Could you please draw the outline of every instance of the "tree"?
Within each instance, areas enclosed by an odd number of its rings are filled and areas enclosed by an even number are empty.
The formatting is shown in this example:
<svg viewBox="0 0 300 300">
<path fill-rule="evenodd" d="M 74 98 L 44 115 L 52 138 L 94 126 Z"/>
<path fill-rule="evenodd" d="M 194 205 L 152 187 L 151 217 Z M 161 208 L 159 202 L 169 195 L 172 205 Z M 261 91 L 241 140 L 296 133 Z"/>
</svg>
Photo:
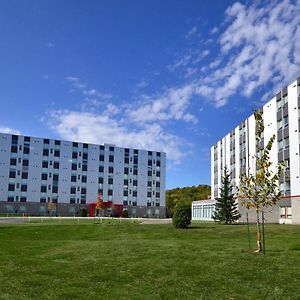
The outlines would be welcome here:
<svg viewBox="0 0 300 300">
<path fill-rule="evenodd" d="M 191 206 L 189 205 L 183 204 L 176 208 L 173 218 L 173 225 L 177 228 L 187 228 L 191 223 Z"/>
<path fill-rule="evenodd" d="M 230 175 L 228 171 L 226 166 L 225 165 L 224 171 L 224 175 L 222 178 L 222 186 L 220 189 L 220 198 L 216 199 L 215 211 L 214 212 L 213 219 L 217 222 L 228 224 L 232 224 L 233 223 L 240 218 L 241 215 L 239 213 L 237 208 L 238 204 L 235 200 L 232 191 L 232 185 L 230 181 Z"/>
<path fill-rule="evenodd" d="M 240 183 L 238 189 L 238 197 L 242 199 L 242 204 L 248 209 L 253 208 L 256 210 L 257 238 L 257 253 L 262 251 L 260 220 L 260 214 L 265 207 L 272 206 L 276 204 L 280 200 L 281 196 L 278 186 L 278 180 L 282 172 L 284 164 L 282 163 L 275 166 L 275 172 L 271 170 L 272 163 L 270 160 L 270 153 L 275 139 L 275 135 L 272 136 L 265 147 L 261 146 L 263 139 L 263 134 L 264 128 L 262 115 L 261 111 L 255 111 L 256 129 L 256 154 L 254 157 L 256 164 L 256 171 L 252 174 L 242 174 L 240 177 Z"/>
<path fill-rule="evenodd" d="M 100 192 L 97 197 L 96 204 L 96 208 L 98 211 L 98 215 L 100 220 L 101 212 L 104 208 L 104 205 L 102 195 Z"/>
</svg>

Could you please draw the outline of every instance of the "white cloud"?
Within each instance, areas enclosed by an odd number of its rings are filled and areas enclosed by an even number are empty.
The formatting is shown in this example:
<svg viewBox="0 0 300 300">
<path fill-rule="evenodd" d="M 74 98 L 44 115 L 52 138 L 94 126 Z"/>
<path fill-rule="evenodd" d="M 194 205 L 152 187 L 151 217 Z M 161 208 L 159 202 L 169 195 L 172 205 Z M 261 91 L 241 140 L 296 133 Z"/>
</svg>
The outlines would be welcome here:
<svg viewBox="0 0 300 300">
<path fill-rule="evenodd" d="M 213 27 L 210 32 L 212 34 L 214 34 L 218 32 L 219 31 L 217 27 Z"/>
<path fill-rule="evenodd" d="M 195 35 L 198 31 L 197 27 L 195 26 L 190 30 L 188 31 L 185 37 L 187 38 L 185 39 L 188 39 Z"/>
<path fill-rule="evenodd" d="M 1 133 L 12 134 L 20 135 L 21 133 L 19 130 L 13 129 L 6 127 L 0 127 L 0 131 Z"/>
<path fill-rule="evenodd" d="M 80 112 L 65 110 L 55 110 L 50 112 L 49 126 L 54 130 L 64 139 L 98 144 L 101 143 L 112 143 L 118 146 L 129 147 L 144 149 L 150 149 L 167 152 L 168 159 L 179 164 L 185 155 L 185 152 L 182 145 L 186 144 L 183 140 L 176 136 L 166 132 L 160 125 L 154 123 L 143 126 L 139 128 L 135 128 L 120 119 L 107 114 L 106 113 L 100 114 L 89 112 Z"/>
</svg>

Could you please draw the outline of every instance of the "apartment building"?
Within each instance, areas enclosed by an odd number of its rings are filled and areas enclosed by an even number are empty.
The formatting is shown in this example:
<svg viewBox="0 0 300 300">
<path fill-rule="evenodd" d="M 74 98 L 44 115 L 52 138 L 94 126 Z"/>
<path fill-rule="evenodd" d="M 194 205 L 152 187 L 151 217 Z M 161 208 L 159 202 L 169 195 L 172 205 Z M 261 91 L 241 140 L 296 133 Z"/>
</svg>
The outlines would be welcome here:
<svg viewBox="0 0 300 300">
<path fill-rule="evenodd" d="M 276 138 L 270 153 L 270 158 L 273 164 L 273 172 L 278 163 L 284 161 L 285 165 L 284 171 L 278 183 L 281 191 L 283 195 L 282 199 L 277 206 L 267 210 L 267 217 L 269 222 L 292 223 L 300 223 L 300 147 L 300 77 L 279 92 L 260 109 L 263 114 L 264 127 L 263 140 L 260 147 L 264 147 L 271 137 L 275 134 Z M 230 170 L 232 183 L 236 186 L 239 186 L 239 179 L 241 174 L 245 174 L 253 173 L 256 169 L 255 158 L 256 150 L 255 127 L 255 118 L 253 113 L 252 115 L 215 144 L 211 148 L 211 178 L 212 198 L 217 198 L 220 193 L 221 181 L 225 165 Z M 242 214 L 242 221 L 245 220 L 245 208 L 239 204 L 240 211 Z"/>
<path fill-rule="evenodd" d="M 75 215 L 81 207 L 85 207 L 96 200 L 99 193 L 103 194 L 103 201 L 110 201 L 114 204 L 122 205 L 132 216 L 151 217 L 165 217 L 165 182 L 166 154 L 162 152 L 124 148 L 106 144 L 99 145 L 26 136 L 5 134 L 0 133 L 0 213 L 24 213 L 40 215 L 49 213 L 49 203 L 55 204 L 56 214 L 63 215 Z"/>
</svg>

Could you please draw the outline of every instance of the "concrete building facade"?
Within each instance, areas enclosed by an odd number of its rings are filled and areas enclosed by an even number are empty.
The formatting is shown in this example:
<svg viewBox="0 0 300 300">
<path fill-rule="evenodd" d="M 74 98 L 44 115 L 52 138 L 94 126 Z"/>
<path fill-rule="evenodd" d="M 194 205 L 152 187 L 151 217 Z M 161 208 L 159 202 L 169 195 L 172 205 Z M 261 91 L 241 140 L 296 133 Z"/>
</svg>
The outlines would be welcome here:
<svg viewBox="0 0 300 300">
<path fill-rule="evenodd" d="M 269 214 L 269 221 L 284 223 L 300 223 L 300 135 L 300 77 L 279 92 L 261 108 L 264 124 L 263 141 L 260 146 L 263 148 L 274 134 L 276 138 L 270 153 L 273 171 L 278 163 L 284 161 L 285 165 L 284 171 L 278 183 L 283 195 L 282 199 L 277 206 L 266 210 Z M 211 176 L 212 198 L 216 199 L 219 195 L 224 168 L 226 165 L 231 174 L 231 179 L 234 185 L 238 187 L 240 175 L 244 173 L 253 173 L 256 169 L 255 158 L 256 150 L 255 127 L 255 118 L 253 114 L 214 145 L 211 148 Z M 245 221 L 245 209 L 239 204 L 239 208 L 242 214 L 242 221 Z M 251 220 L 255 215 L 251 213 Z"/>
<path fill-rule="evenodd" d="M 113 145 L 99 145 L 16 135 L 4 134 L 0 133 L 0 213 L 21 212 L 25 213 L 42 214 L 47 212 L 47 203 L 55 203 L 62 215 L 73 215 L 80 207 L 84 207 L 97 199 L 98 192 L 103 195 L 103 201 L 111 201 L 115 204 L 121 204 L 133 216 L 165 217 L 165 182 L 166 154 L 162 152 L 117 147 Z"/>
</svg>

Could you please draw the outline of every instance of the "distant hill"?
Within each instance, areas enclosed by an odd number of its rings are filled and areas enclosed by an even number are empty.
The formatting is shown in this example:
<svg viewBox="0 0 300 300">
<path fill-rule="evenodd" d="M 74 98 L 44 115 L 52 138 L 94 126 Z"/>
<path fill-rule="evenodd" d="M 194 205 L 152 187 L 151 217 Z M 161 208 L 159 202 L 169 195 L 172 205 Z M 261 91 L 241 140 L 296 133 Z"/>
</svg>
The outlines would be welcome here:
<svg viewBox="0 0 300 300">
<path fill-rule="evenodd" d="M 185 187 L 181 188 L 177 188 L 169 190 L 166 191 L 166 200 L 167 216 L 172 217 L 175 208 L 179 203 L 183 203 L 190 204 L 193 202 L 191 201 L 208 199 L 211 193 L 211 187 L 207 185 L 199 185 L 197 186 Z"/>
</svg>

